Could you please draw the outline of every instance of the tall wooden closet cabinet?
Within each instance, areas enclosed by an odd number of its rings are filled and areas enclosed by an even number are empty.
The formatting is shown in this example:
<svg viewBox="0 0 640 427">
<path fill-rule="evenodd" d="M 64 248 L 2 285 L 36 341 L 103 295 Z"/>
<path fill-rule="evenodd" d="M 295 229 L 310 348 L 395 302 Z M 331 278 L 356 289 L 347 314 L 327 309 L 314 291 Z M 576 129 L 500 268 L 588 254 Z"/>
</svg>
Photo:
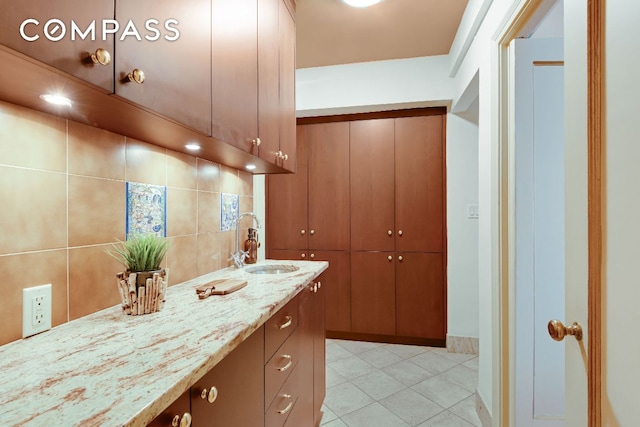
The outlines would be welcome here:
<svg viewBox="0 0 640 427">
<path fill-rule="evenodd" d="M 297 129 L 297 170 L 293 175 L 271 175 L 267 177 L 267 257 L 278 259 L 328 260 L 331 264 L 325 273 L 327 337 L 435 345 L 444 345 L 446 330 L 446 298 L 445 129 L 446 111 L 443 107 L 368 114 L 299 119 Z"/>
</svg>

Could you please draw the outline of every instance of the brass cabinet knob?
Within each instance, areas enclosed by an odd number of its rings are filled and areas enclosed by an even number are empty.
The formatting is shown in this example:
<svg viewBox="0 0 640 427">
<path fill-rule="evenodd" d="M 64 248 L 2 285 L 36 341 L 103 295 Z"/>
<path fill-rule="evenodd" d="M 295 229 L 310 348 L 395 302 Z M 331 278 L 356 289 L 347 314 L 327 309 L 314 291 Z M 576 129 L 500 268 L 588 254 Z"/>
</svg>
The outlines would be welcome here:
<svg viewBox="0 0 640 427">
<path fill-rule="evenodd" d="M 182 417 L 178 416 L 180 415 L 175 415 L 172 421 L 171 426 L 174 427 L 190 427 L 192 422 L 192 418 L 191 414 L 187 412 L 182 415 Z"/>
<path fill-rule="evenodd" d="M 306 258 L 306 254 L 304 253 L 302 253 L 301 256 L 302 259 L 305 259 Z"/>
<path fill-rule="evenodd" d="M 95 52 L 90 55 L 90 58 L 93 64 L 99 64 L 105 66 L 111 63 L 111 56 L 109 52 L 105 49 L 101 48 L 98 48 Z"/>
<path fill-rule="evenodd" d="M 402 236 L 403 235 L 403 231 L 401 230 L 399 230 L 398 233 L 399 236 Z"/>
<path fill-rule="evenodd" d="M 313 254 L 310 254 L 310 258 L 313 259 L 315 258 L 315 254 L 311 253 Z"/>
<path fill-rule="evenodd" d="M 573 335 L 578 341 L 582 341 L 583 333 L 582 326 L 577 322 L 573 322 L 572 326 L 565 326 L 561 321 L 557 320 L 551 320 L 548 324 L 548 331 L 551 337 L 552 338 L 557 341 L 561 341 L 568 335 Z"/>
<path fill-rule="evenodd" d="M 307 234 L 305 233 L 307 232 L 303 229 L 304 230 L 301 230 L 300 234 L 303 235 Z"/>
<path fill-rule="evenodd" d="M 282 152 L 282 151 L 278 151 L 275 153 L 276 157 L 277 158 L 283 160 L 288 160 L 288 155 Z"/>
<path fill-rule="evenodd" d="M 398 259 L 401 263 L 403 260 L 403 256 L 398 256 Z"/>
<path fill-rule="evenodd" d="M 261 139 L 259 137 L 257 138 L 256 138 L 251 141 L 254 146 L 259 147 L 261 143 Z"/>
<path fill-rule="evenodd" d="M 313 230 L 310 230 L 310 234 L 313 235 L 315 234 L 315 230 L 311 229 Z"/>
<path fill-rule="evenodd" d="M 389 261 L 392 261 L 393 259 L 394 258 L 390 255 L 387 257 Z"/>
<path fill-rule="evenodd" d="M 143 71 L 139 69 L 134 69 L 134 70 L 130 72 L 127 76 L 128 81 L 137 83 L 139 84 L 143 84 L 145 80 L 145 75 Z"/>
<path fill-rule="evenodd" d="M 390 236 L 394 235 L 393 234 L 393 231 L 392 230 L 388 230 L 387 234 Z"/>
<path fill-rule="evenodd" d="M 322 285 L 321 282 L 318 282 L 317 285 L 318 289 L 320 289 Z"/>
<path fill-rule="evenodd" d="M 218 396 L 218 391 L 216 387 L 212 386 L 208 391 L 206 388 L 201 391 L 201 395 L 200 396 L 202 400 L 206 400 L 210 403 L 214 403 L 216 400 Z"/>
<path fill-rule="evenodd" d="M 284 162 L 285 161 L 288 160 L 288 156 L 287 154 L 283 154 L 281 158 Z"/>
</svg>

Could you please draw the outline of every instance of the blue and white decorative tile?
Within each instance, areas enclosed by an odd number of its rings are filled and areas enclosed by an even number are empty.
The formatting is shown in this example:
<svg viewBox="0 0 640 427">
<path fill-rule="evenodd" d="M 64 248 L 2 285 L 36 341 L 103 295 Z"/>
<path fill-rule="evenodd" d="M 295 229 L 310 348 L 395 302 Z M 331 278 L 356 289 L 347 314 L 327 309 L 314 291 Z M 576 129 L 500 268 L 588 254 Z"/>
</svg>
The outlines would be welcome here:
<svg viewBox="0 0 640 427">
<path fill-rule="evenodd" d="M 126 215 L 126 235 L 145 234 L 153 233 L 159 236 L 166 237 L 166 196 L 167 192 L 165 186 L 146 184 L 141 183 L 127 182 L 126 185 L 127 194 Z"/>
<path fill-rule="evenodd" d="M 221 193 L 220 207 L 221 207 L 220 231 L 226 231 L 230 230 L 235 229 L 235 223 L 239 215 L 239 195 L 233 194 Z"/>
</svg>

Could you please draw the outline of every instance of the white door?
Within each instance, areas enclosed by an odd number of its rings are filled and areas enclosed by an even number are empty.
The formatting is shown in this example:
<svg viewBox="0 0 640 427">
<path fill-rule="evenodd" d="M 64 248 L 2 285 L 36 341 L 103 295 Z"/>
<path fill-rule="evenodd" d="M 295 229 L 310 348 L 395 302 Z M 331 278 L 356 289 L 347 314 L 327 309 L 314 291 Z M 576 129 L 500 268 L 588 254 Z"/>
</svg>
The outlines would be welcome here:
<svg viewBox="0 0 640 427">
<path fill-rule="evenodd" d="M 564 427 L 565 382 L 564 377 L 564 346 L 551 340 L 547 331 L 547 322 L 551 319 L 565 319 L 565 266 L 564 163 L 564 76 L 562 39 L 516 39 L 511 47 L 515 57 L 515 218 L 515 304 L 516 335 L 515 374 L 515 419 L 517 427 Z"/>
</svg>

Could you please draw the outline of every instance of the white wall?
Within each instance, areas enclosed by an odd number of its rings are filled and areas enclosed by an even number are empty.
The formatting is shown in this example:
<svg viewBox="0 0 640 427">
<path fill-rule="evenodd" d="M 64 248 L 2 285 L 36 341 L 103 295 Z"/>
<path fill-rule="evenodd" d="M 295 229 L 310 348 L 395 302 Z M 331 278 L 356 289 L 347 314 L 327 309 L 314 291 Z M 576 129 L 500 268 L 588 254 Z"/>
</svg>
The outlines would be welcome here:
<svg viewBox="0 0 640 427">
<path fill-rule="evenodd" d="M 452 95 L 453 80 L 448 77 L 449 60 L 447 55 L 439 56 L 372 62 L 302 69 L 296 70 L 296 108 L 298 117 L 379 111 L 417 107 L 440 106 L 449 105 Z"/>
<path fill-rule="evenodd" d="M 472 337 L 477 338 L 479 333 L 478 326 L 478 230 L 478 220 L 467 218 L 467 205 L 478 203 L 478 134 L 477 117 L 464 118 L 454 114 L 447 114 L 447 145 L 446 149 L 447 167 L 447 219 L 448 257 L 447 268 L 448 290 L 448 325 L 447 334 L 451 336 Z M 477 115 L 477 102 L 474 109 Z"/>
</svg>

